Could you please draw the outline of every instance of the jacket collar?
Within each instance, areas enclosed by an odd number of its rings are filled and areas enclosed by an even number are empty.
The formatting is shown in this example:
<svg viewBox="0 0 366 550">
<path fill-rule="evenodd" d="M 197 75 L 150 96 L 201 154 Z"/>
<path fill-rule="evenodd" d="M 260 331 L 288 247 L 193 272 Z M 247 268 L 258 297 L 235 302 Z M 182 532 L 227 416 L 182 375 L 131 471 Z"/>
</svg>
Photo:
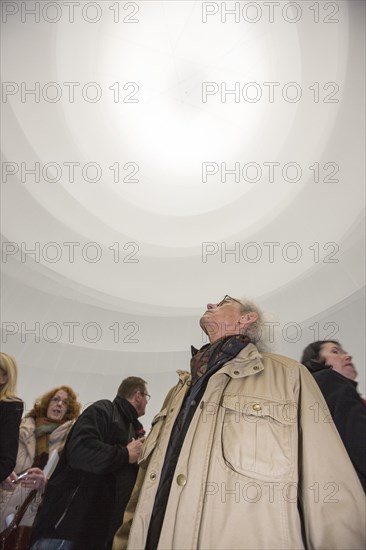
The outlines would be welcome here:
<svg viewBox="0 0 366 550">
<path fill-rule="evenodd" d="M 131 422 L 135 421 L 138 417 L 137 412 L 133 405 L 127 400 L 124 398 L 117 395 L 114 401 L 118 408 L 129 421 Z"/>
<path fill-rule="evenodd" d="M 258 350 L 254 344 L 248 344 L 237 356 L 224 365 L 222 369 L 218 372 L 227 374 L 232 378 L 242 378 L 254 374 L 256 374 L 264 370 L 264 366 L 261 360 L 262 357 Z"/>
<path fill-rule="evenodd" d="M 249 344 L 240 351 L 236 357 L 229 361 L 216 373 L 213 376 L 224 373 L 233 378 L 241 378 L 249 375 L 256 374 L 264 370 L 264 366 L 261 360 L 262 357 L 258 350 L 254 344 Z M 190 385 L 191 375 L 189 372 L 181 370 L 177 370 L 177 373 L 182 383 Z"/>
<path fill-rule="evenodd" d="M 305 365 L 312 374 L 325 370 L 332 370 L 332 371 L 336 376 L 340 377 L 348 382 L 356 388 L 357 388 L 358 384 L 357 382 L 351 379 L 344 376 L 340 373 L 332 369 L 332 367 L 323 363 L 319 363 L 314 361 L 310 361 L 308 365 Z"/>
<path fill-rule="evenodd" d="M 324 363 L 320 363 L 315 361 L 309 361 L 307 365 L 305 365 L 310 372 L 312 373 L 319 372 L 323 370 L 327 370 L 332 368 Z"/>
</svg>

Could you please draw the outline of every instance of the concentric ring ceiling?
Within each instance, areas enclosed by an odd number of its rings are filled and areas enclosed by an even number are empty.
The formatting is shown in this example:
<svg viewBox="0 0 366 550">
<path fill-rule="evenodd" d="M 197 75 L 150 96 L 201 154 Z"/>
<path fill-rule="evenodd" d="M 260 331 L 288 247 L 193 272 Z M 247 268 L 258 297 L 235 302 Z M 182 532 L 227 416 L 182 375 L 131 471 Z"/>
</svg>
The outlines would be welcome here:
<svg viewBox="0 0 366 550">
<path fill-rule="evenodd" d="M 23 369 L 19 387 L 30 398 L 65 378 L 77 388 L 84 402 L 113 394 L 117 381 L 127 373 L 139 372 L 155 387 L 156 408 L 176 368 L 187 368 L 189 344 L 200 345 L 204 340 L 196 322 L 207 301 L 217 301 L 224 293 L 255 298 L 279 321 L 277 349 L 298 358 L 301 348 L 318 334 L 323 338 L 333 322 L 338 337 L 363 366 L 362 331 L 363 248 L 364 166 L 362 47 L 364 8 L 362 1 L 319 3 L 315 14 L 314 2 L 279 3 L 270 22 L 268 2 L 109 2 L 80 2 L 70 23 L 70 9 L 62 2 L 52 3 L 38 18 L 21 11 L 21 3 L 12 2 L 15 13 L 7 9 L 2 35 L 3 123 L 2 235 L 3 239 L 3 349 L 17 356 Z M 284 335 L 283 327 L 290 322 L 301 327 L 301 339 Z M 224 17 L 222 10 L 240 3 L 240 12 Z M 39 163 L 39 182 L 30 171 Z M 35 254 L 21 254 L 22 249 L 36 249 Z M 36 2 L 23 2 L 31 12 Z M 26 333 L 33 326 L 38 334 Z"/>
</svg>

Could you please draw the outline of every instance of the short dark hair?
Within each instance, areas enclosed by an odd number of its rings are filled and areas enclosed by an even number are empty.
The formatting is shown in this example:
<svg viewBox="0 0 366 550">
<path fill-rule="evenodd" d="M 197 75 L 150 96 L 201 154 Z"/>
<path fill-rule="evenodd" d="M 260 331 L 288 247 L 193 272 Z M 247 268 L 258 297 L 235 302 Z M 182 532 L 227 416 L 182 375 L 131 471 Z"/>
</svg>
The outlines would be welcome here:
<svg viewBox="0 0 366 550">
<path fill-rule="evenodd" d="M 302 354 L 301 363 L 307 367 L 311 367 L 311 362 L 313 361 L 321 363 L 325 363 L 325 361 L 320 358 L 320 353 L 322 345 L 328 343 L 332 343 L 337 345 L 341 345 L 338 341 L 334 340 L 323 340 L 319 341 L 316 341 L 310 344 L 304 349 Z"/>
<path fill-rule="evenodd" d="M 131 398 L 136 391 L 140 391 L 141 393 L 145 393 L 146 389 L 146 381 L 139 377 L 135 377 L 131 376 L 123 380 L 118 389 L 117 394 L 120 397 L 127 399 Z"/>
</svg>

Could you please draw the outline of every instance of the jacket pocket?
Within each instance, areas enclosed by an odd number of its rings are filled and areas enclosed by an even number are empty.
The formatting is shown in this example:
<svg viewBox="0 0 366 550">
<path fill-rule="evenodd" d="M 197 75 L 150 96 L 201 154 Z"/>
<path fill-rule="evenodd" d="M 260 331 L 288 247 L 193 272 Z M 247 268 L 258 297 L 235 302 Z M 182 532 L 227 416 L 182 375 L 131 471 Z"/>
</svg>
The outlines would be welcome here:
<svg viewBox="0 0 366 550">
<path fill-rule="evenodd" d="M 167 415 L 168 407 L 163 409 L 153 418 L 152 422 L 152 426 L 143 446 L 140 458 L 138 463 L 140 464 L 146 460 L 150 456 L 157 445 L 160 437 L 162 427 Z"/>
<path fill-rule="evenodd" d="M 254 396 L 224 395 L 222 401 L 222 451 L 224 460 L 227 466 L 236 472 L 253 478 L 283 479 L 289 475 L 293 467 L 293 459 L 292 442 L 297 423 L 294 404 L 263 399 Z"/>
</svg>

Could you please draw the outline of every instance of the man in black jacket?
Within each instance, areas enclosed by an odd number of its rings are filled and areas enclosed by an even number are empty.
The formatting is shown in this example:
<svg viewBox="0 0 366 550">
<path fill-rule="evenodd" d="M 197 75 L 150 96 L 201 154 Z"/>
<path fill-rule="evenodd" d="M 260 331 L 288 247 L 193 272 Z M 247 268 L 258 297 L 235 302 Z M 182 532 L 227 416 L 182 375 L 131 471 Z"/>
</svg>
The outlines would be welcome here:
<svg viewBox="0 0 366 550">
<path fill-rule="evenodd" d="M 120 524 L 137 476 L 137 463 L 142 447 L 144 431 L 138 417 L 143 415 L 149 398 L 145 381 L 137 377 L 129 377 L 121 383 L 114 401 L 102 400 L 90 405 L 78 419 L 71 430 L 56 469 L 49 482 L 35 522 L 32 550 L 107 550 L 111 548 L 114 534 Z"/>
</svg>

